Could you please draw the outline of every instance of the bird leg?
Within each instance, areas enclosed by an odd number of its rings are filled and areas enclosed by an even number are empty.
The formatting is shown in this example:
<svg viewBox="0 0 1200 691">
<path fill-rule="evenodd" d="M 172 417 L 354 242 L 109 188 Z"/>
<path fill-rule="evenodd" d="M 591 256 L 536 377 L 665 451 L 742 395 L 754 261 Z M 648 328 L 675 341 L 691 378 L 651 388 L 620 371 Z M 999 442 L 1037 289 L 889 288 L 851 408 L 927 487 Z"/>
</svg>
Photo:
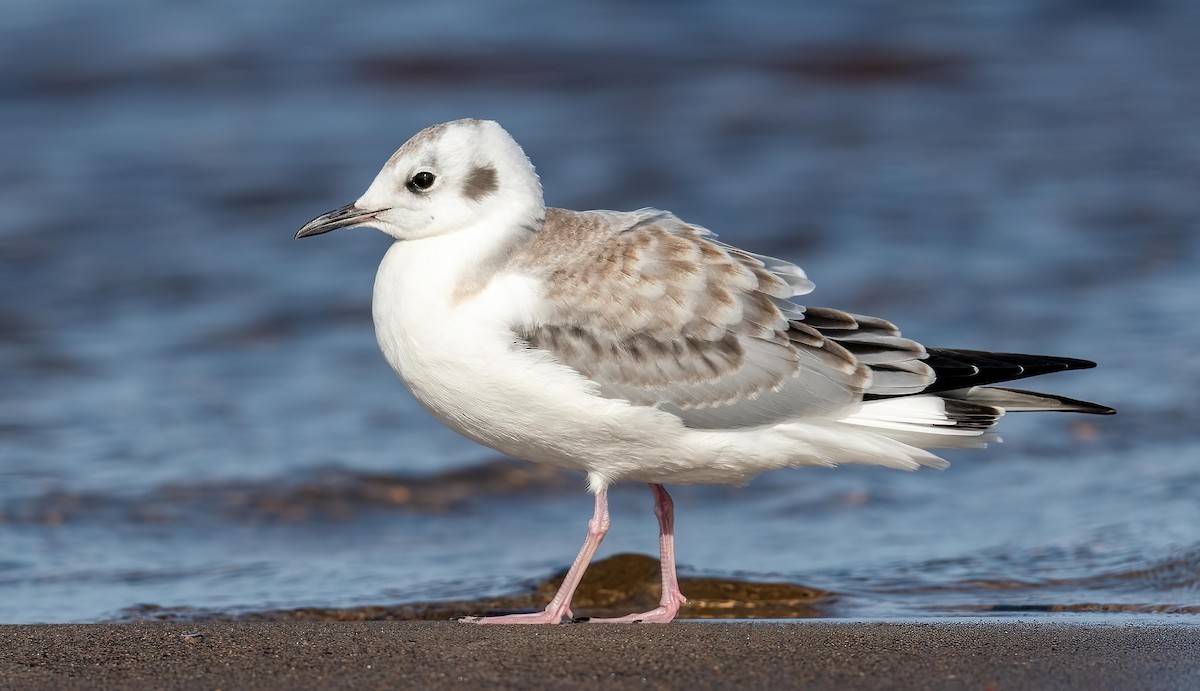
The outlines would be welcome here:
<svg viewBox="0 0 1200 691">
<path fill-rule="evenodd" d="M 465 617 L 459 620 L 466 623 L 491 624 L 560 624 L 564 617 L 571 618 L 570 604 L 574 593 L 586 569 L 610 526 L 610 518 L 607 502 L 607 494 L 605 488 L 596 492 L 593 518 L 588 523 L 587 538 L 554 597 L 544 610 L 540 612 L 483 617 Z"/>
<path fill-rule="evenodd" d="M 617 618 L 592 618 L 587 621 L 597 623 L 668 623 L 674 619 L 683 603 L 687 601 L 681 592 L 678 585 L 674 552 L 673 523 L 673 501 L 662 484 L 650 484 L 655 500 L 655 511 L 659 525 L 660 558 L 662 585 L 662 594 L 659 608 L 639 614 L 633 614 Z"/>
</svg>

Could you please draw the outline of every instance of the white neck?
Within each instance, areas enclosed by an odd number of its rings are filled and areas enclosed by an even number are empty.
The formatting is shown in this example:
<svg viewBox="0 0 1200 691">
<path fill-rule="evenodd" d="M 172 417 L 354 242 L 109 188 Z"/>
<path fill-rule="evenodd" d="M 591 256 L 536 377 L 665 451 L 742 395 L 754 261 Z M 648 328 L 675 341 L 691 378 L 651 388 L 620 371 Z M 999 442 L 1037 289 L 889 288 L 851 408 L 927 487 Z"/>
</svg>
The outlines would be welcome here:
<svg viewBox="0 0 1200 691">
<path fill-rule="evenodd" d="M 541 218 L 531 218 L 520 223 L 490 215 L 486 219 L 454 232 L 418 240 L 398 241 L 391 246 L 379 267 L 374 288 L 373 313 L 381 348 L 395 367 L 394 350 L 427 352 L 448 345 L 440 342 L 449 335 L 446 331 L 459 322 L 468 327 L 473 321 L 477 329 L 481 321 L 509 325 L 517 315 L 508 311 L 519 310 L 521 302 L 489 299 L 495 291 L 487 290 L 503 269 L 509 256 L 533 235 Z M 440 325 L 436 331 L 428 327 L 435 322 Z M 481 298 L 495 304 L 481 305 Z"/>
<path fill-rule="evenodd" d="M 374 288 L 373 315 L 379 347 L 390 365 L 422 404 L 446 424 L 479 442 L 495 446 L 468 420 L 461 417 L 472 399 L 479 406 L 479 394 L 472 389 L 493 363 L 512 357 L 513 333 L 511 324 L 527 321 L 536 289 L 529 277 L 502 270 L 510 252 L 535 232 L 522 226 L 499 231 L 490 223 L 465 228 L 459 232 L 413 241 L 398 241 L 391 246 L 379 267 Z"/>
</svg>

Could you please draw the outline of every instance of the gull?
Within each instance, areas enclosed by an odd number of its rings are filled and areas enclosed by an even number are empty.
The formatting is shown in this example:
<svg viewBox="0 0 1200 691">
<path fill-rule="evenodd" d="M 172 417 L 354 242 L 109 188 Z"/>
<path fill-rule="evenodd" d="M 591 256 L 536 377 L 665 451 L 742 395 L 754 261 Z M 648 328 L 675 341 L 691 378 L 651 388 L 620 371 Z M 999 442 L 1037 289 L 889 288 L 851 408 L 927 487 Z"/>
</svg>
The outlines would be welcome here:
<svg viewBox="0 0 1200 691">
<path fill-rule="evenodd" d="M 815 288 L 803 270 L 787 261 L 748 252 L 718 240 L 712 232 L 659 209 L 575 211 L 545 207 L 539 176 L 520 146 L 497 122 L 466 118 L 425 128 L 399 147 L 358 200 L 309 221 L 295 236 L 303 238 L 350 226 L 370 226 L 394 238 L 379 267 L 373 290 L 373 320 L 381 353 L 416 399 L 437 419 L 465 437 L 509 456 L 584 472 L 595 503 L 585 541 L 557 593 L 543 611 L 462 619 L 483 624 L 549 624 L 572 620 L 571 597 L 610 525 L 606 490 L 617 481 L 649 483 L 658 522 L 662 588 L 660 607 L 647 612 L 591 622 L 667 623 L 686 601 L 676 578 L 673 504 L 664 484 L 745 484 L 753 475 L 778 468 L 859 463 L 909 470 L 948 465 L 927 449 L 980 447 L 998 439 L 990 429 L 1005 412 L 1042 411 L 1111 414 L 1113 409 L 1076 399 L 991 385 L 1051 372 L 1095 367 L 1095 362 L 1071 358 L 924 347 L 883 319 L 796 302 Z"/>
</svg>

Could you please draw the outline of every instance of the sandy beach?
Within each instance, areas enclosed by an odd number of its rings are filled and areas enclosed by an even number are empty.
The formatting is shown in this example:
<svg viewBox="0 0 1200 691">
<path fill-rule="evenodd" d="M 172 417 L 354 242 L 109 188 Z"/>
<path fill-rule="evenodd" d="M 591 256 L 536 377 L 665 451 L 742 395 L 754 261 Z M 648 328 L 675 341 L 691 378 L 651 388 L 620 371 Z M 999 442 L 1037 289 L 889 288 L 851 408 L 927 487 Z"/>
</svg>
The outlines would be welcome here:
<svg viewBox="0 0 1200 691">
<path fill-rule="evenodd" d="M 666 626 L 607 626 L 579 624 L 550 627 L 478 627 L 449 622 L 280 622 L 160 623 L 0 626 L 0 687 L 18 689 L 108 688 L 596 688 L 1023 689 L 1175 689 L 1200 687 L 1200 629 L 1186 622 L 1134 617 L 1075 623 L 1039 620 L 978 619 L 904 622 L 808 621 L 766 623 L 679 622 Z"/>
</svg>

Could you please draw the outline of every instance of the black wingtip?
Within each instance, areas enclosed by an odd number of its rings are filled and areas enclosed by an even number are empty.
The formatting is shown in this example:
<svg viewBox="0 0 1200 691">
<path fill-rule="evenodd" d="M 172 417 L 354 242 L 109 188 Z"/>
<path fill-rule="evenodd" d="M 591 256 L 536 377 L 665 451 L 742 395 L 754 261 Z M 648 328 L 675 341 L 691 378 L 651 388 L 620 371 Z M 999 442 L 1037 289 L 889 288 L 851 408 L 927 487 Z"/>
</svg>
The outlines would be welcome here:
<svg viewBox="0 0 1200 691">
<path fill-rule="evenodd" d="M 937 379 L 922 393 L 933 393 L 974 386 L 981 386 L 1017 380 L 1056 372 L 1096 368 L 1097 364 L 1093 361 L 1076 358 L 956 349 L 928 348 L 927 364 L 934 369 Z"/>
<path fill-rule="evenodd" d="M 1097 415 L 1114 415 L 1117 411 L 1113 408 L 1088 401 L 1070 398 L 1054 394 L 1038 393 L 1040 395 L 1054 398 L 1064 405 L 1063 412 L 1070 412 Z"/>
<path fill-rule="evenodd" d="M 1118 412 L 1115 408 L 1087 402 L 1090 407 L 1086 412 L 1090 414 L 1105 415 L 1114 415 Z"/>
<path fill-rule="evenodd" d="M 1036 356 L 1048 360 L 1052 360 L 1066 365 L 1065 370 L 1076 370 L 1091 369 L 1097 367 L 1097 363 L 1093 361 L 1082 359 L 1053 356 Z"/>
</svg>

